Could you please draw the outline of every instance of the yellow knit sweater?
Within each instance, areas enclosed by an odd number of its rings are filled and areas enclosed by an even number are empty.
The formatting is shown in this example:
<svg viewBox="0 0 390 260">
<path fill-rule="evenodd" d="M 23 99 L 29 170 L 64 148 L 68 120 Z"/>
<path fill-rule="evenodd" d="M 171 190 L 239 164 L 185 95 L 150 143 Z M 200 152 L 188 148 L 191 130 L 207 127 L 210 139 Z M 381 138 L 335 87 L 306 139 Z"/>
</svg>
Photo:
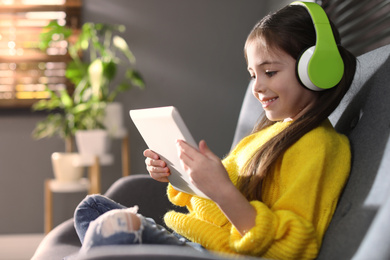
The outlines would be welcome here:
<svg viewBox="0 0 390 260">
<path fill-rule="evenodd" d="M 181 206 L 186 206 L 189 211 L 188 215 L 172 211 L 166 214 L 164 219 L 167 226 L 194 242 L 199 243 L 207 249 L 220 252 L 252 255 L 275 259 L 312 259 L 316 257 L 319 251 L 323 236 L 329 224 L 335 209 L 338 199 L 349 175 L 351 154 L 348 139 L 335 131 L 328 119 L 318 127 L 305 135 L 288 149 L 278 161 L 274 172 L 265 178 L 262 185 L 262 201 L 250 201 L 251 205 L 257 210 L 256 225 L 242 237 L 216 204 L 212 201 L 177 191 L 169 184 L 167 192 L 172 203 Z M 285 128 L 290 124 L 279 122 L 259 132 L 244 138 L 236 147 L 223 161 L 232 182 L 236 185 L 239 172 L 256 149 Z"/>
</svg>

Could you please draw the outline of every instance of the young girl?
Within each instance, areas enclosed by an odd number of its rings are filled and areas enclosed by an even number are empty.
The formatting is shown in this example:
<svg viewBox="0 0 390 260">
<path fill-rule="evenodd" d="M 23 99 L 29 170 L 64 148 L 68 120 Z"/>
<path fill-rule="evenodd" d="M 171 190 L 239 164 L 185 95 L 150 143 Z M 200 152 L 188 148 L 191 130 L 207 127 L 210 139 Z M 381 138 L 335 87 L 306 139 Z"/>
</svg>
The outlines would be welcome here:
<svg viewBox="0 0 390 260">
<path fill-rule="evenodd" d="M 135 208 L 128 209 L 102 196 L 89 196 L 81 203 L 75 213 L 75 226 L 83 246 L 82 251 L 98 245 L 143 243 L 189 245 L 213 251 L 260 256 L 277 259 L 314 259 L 320 250 L 322 239 L 334 212 L 339 197 L 349 175 L 351 155 L 348 139 L 335 131 L 327 118 L 340 102 L 352 82 L 356 65 L 355 57 L 341 46 L 339 34 L 332 24 L 332 31 L 344 64 L 344 73 L 339 83 L 334 87 L 324 91 L 314 91 L 303 87 L 296 74 L 296 62 L 302 51 L 316 44 L 316 33 L 311 16 L 305 7 L 298 5 L 291 5 L 265 17 L 251 31 L 245 45 L 245 55 L 252 80 L 253 94 L 261 103 L 265 113 L 251 135 L 243 139 L 223 161 L 211 152 L 203 140 L 197 149 L 178 139 L 177 146 L 182 165 L 195 185 L 208 196 L 210 200 L 176 191 L 169 183 L 167 191 L 168 197 L 173 204 L 187 207 L 189 213 L 168 212 L 164 218 L 166 225 L 179 235 L 173 235 L 159 226 L 152 220 L 137 214 Z M 168 182 L 169 170 L 157 154 L 150 150 L 145 151 L 147 169 L 154 180 Z"/>
</svg>

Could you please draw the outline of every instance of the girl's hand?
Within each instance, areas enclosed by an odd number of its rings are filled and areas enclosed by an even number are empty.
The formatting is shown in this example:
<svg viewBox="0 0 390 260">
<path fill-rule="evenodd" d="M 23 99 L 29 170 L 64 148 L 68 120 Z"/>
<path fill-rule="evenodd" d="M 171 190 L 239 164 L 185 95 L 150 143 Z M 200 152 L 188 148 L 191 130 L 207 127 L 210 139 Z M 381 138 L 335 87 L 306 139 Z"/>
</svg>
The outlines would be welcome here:
<svg viewBox="0 0 390 260">
<path fill-rule="evenodd" d="M 145 160 L 146 168 L 148 171 L 151 177 L 156 180 L 162 182 L 169 182 L 168 177 L 170 174 L 169 168 L 168 168 L 166 163 L 162 160 L 160 160 L 160 158 L 158 154 L 149 149 L 146 149 L 143 154 L 146 158 Z"/>
<path fill-rule="evenodd" d="M 193 184 L 215 202 L 232 224 L 236 227 L 239 232 L 243 235 L 253 227 L 255 226 L 255 221 L 257 213 L 253 207 L 237 188 L 233 184 L 230 179 L 226 170 L 221 161 L 207 146 L 204 140 L 199 143 L 199 151 L 189 145 L 183 141 L 179 140 L 177 142 L 179 156 L 183 167 L 190 176 L 190 179 Z"/>
<path fill-rule="evenodd" d="M 199 151 L 182 140 L 178 140 L 177 144 L 180 161 L 185 171 L 189 174 L 191 182 L 211 199 L 216 202 L 218 201 L 227 188 L 235 188 L 229 178 L 228 174 L 219 157 L 214 154 L 208 147 L 204 140 L 200 141 L 199 146 Z"/>
</svg>

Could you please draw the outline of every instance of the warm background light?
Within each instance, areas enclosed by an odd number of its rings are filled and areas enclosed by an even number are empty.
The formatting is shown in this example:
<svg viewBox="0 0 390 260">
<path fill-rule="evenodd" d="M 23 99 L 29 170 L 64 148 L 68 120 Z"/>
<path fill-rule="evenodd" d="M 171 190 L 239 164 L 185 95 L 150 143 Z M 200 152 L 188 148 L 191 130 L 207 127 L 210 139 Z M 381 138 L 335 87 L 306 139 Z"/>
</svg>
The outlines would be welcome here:
<svg viewBox="0 0 390 260">
<path fill-rule="evenodd" d="M 57 42 L 51 46 L 44 52 L 39 49 L 39 35 L 44 27 L 52 20 L 56 20 L 59 24 L 66 25 L 76 30 L 80 27 L 81 5 L 81 0 L 0 0 L 0 108 L 13 107 L 28 107 L 38 100 L 44 98 L 48 98 L 48 93 L 44 91 L 46 86 L 53 90 L 57 90 L 71 87 L 70 83 L 66 80 L 65 75 L 66 63 L 69 59 L 67 52 L 67 42 L 63 41 Z"/>
</svg>

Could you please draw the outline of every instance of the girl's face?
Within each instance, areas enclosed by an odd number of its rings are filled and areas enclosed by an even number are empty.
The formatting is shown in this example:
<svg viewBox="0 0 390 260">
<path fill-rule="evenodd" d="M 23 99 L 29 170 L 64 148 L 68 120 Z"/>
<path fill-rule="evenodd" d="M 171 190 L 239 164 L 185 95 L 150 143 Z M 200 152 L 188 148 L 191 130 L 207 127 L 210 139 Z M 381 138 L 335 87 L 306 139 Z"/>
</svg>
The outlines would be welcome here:
<svg viewBox="0 0 390 260">
<path fill-rule="evenodd" d="M 315 104 L 317 100 L 318 93 L 305 88 L 299 83 L 295 73 L 296 64 L 296 60 L 283 51 L 270 50 L 257 43 L 253 43 L 247 46 L 246 55 L 247 53 L 248 70 L 252 79 L 252 90 L 255 97 L 260 101 L 268 119 L 272 121 L 289 121 L 294 120 L 305 114 L 307 110 Z"/>
</svg>

